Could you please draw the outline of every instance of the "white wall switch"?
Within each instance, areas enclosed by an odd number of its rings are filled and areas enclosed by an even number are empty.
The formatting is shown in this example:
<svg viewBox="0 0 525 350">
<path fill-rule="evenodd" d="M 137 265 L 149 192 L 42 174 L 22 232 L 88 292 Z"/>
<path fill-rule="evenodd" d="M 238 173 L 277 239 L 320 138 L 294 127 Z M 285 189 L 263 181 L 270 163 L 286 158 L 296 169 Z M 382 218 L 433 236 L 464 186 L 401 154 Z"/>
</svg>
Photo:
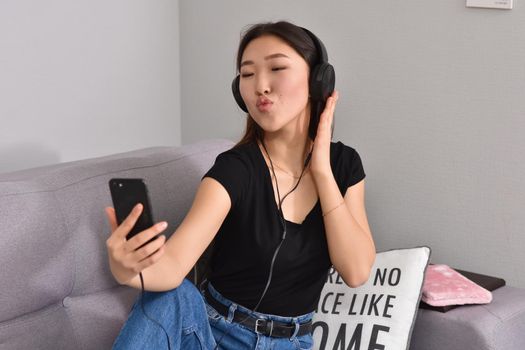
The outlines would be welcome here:
<svg viewBox="0 0 525 350">
<path fill-rule="evenodd" d="M 487 8 L 508 9 L 512 9 L 513 7 L 513 0 L 467 0 L 466 3 L 466 7 L 478 7 Z"/>
</svg>

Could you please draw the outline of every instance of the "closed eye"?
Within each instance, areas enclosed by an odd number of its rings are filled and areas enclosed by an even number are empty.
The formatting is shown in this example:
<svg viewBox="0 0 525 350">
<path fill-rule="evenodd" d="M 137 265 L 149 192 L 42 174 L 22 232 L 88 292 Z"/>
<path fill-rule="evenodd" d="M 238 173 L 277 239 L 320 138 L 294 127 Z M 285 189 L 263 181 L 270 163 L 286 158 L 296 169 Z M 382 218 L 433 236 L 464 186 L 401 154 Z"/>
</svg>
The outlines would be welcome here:
<svg viewBox="0 0 525 350">
<path fill-rule="evenodd" d="M 254 73 L 241 73 L 241 77 L 244 78 L 246 78 L 254 75 Z M 286 69 L 288 67 L 274 67 L 270 69 L 273 71 L 278 71 Z"/>
</svg>

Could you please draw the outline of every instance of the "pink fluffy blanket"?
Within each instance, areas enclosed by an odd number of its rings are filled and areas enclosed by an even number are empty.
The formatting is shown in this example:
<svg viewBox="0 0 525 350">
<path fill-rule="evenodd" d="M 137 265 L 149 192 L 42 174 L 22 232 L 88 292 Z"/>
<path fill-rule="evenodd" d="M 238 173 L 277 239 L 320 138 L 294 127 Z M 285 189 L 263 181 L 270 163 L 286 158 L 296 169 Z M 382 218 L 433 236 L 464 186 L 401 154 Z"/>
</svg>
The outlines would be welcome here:
<svg viewBox="0 0 525 350">
<path fill-rule="evenodd" d="M 485 304 L 492 302 L 492 293 L 486 289 L 480 286 L 448 266 L 449 265 L 438 264 L 427 266 L 421 299 L 426 303 L 433 306 L 459 305 L 468 304 Z"/>
</svg>

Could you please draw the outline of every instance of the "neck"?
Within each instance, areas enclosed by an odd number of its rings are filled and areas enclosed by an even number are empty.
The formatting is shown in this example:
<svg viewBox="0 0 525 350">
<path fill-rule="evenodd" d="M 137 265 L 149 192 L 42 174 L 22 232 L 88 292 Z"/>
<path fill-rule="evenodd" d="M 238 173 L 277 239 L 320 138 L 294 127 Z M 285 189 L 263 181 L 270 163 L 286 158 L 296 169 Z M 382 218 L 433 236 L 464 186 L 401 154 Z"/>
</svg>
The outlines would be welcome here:
<svg viewBox="0 0 525 350">
<path fill-rule="evenodd" d="M 302 172 L 306 158 L 311 150 L 313 142 L 307 137 L 297 137 L 287 140 L 281 137 L 277 138 L 273 138 L 266 136 L 263 138 L 266 150 L 260 145 L 266 159 L 269 155 L 274 166 L 277 164 L 279 168 L 293 174 L 299 174 Z"/>
</svg>

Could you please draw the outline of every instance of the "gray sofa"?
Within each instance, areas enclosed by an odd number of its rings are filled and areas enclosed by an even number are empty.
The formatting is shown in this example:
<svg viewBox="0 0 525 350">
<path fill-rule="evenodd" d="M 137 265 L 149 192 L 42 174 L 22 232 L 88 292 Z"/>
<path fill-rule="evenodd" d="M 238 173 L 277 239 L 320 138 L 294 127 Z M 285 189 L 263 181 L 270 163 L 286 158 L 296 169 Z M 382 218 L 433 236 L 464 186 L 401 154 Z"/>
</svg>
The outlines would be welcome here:
<svg viewBox="0 0 525 350">
<path fill-rule="evenodd" d="M 2 285 L 0 292 L 0 349 L 109 349 L 123 322 L 138 291 L 116 284 L 108 268 L 105 243 L 109 230 L 103 207 L 112 205 L 107 183 L 111 177 L 140 177 L 146 180 L 150 193 L 154 217 L 169 222 L 168 232 L 172 232 L 182 220 L 190 206 L 201 177 L 212 164 L 217 154 L 231 147 L 232 141 L 218 139 L 177 147 L 155 147 L 119 154 L 8 173 L 0 174 L 0 274 Z M 525 293 L 523 289 L 506 286 L 495 291 L 493 303 L 486 305 L 461 307 L 445 313 L 420 309 L 412 337 L 411 350 L 453 349 L 464 350 L 525 349 Z M 196 269 L 190 278 L 199 279 L 200 269 Z"/>
</svg>

